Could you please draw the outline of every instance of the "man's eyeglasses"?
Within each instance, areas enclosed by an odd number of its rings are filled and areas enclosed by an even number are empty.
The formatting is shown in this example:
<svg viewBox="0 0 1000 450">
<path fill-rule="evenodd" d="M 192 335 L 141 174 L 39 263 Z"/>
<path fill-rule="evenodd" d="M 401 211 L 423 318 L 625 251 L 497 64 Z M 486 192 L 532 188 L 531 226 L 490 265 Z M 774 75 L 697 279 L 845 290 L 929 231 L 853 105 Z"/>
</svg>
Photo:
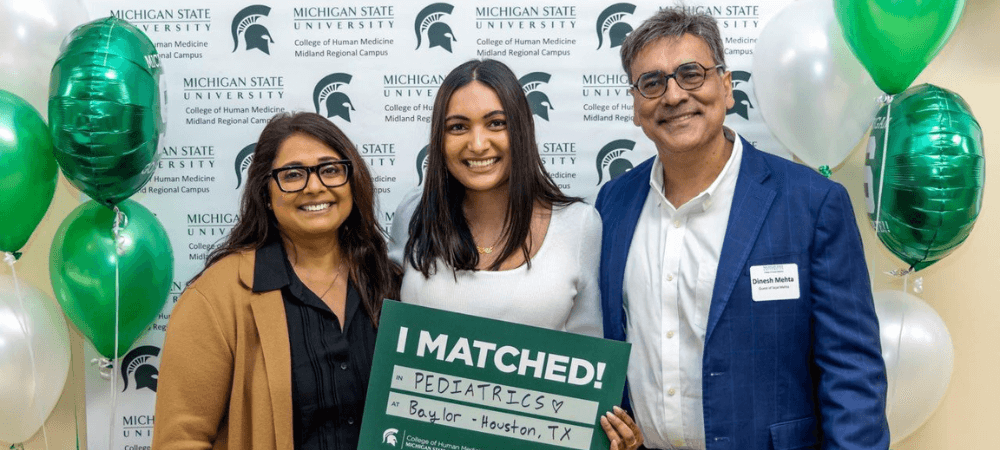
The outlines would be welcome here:
<svg viewBox="0 0 1000 450">
<path fill-rule="evenodd" d="M 708 72 L 717 69 L 724 69 L 725 66 L 721 64 L 707 68 L 696 62 L 679 65 L 673 74 L 666 74 L 661 71 L 648 72 L 640 75 L 636 83 L 631 86 L 647 99 L 654 99 L 663 95 L 666 91 L 670 77 L 675 79 L 679 87 L 685 90 L 693 90 L 701 87 L 704 83 L 707 76 Z"/>
<path fill-rule="evenodd" d="M 349 181 L 352 167 L 351 161 L 346 159 L 325 162 L 311 167 L 297 166 L 282 167 L 271 171 L 271 175 L 281 191 L 288 193 L 303 191 L 307 185 L 311 173 L 316 173 L 321 183 L 325 186 L 330 188 L 342 186 Z"/>
</svg>

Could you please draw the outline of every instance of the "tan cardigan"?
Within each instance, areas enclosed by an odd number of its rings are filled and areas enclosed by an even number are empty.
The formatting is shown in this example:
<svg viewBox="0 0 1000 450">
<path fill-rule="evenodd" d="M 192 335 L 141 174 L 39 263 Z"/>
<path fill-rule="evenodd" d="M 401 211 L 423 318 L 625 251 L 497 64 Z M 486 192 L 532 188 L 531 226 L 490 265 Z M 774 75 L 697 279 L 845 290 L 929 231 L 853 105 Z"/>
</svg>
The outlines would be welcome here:
<svg viewBox="0 0 1000 450">
<path fill-rule="evenodd" d="M 293 425 L 290 348 L 283 300 L 280 290 L 252 293 L 255 252 L 249 251 L 228 256 L 209 267 L 196 282 L 189 286 L 177 301 L 169 321 L 161 358 L 152 446 L 153 450 L 198 449 L 240 449 L 293 450 Z"/>
</svg>

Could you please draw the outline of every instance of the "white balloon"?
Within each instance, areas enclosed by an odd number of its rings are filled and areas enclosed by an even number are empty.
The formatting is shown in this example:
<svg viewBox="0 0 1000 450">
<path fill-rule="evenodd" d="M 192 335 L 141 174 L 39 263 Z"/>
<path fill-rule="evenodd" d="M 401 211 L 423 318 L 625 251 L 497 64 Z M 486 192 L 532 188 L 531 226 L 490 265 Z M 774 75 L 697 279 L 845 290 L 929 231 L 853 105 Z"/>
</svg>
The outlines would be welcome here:
<svg viewBox="0 0 1000 450">
<path fill-rule="evenodd" d="M 16 294 L 14 280 L 9 276 L 0 274 L 0 406 L 0 440 L 15 443 L 26 441 L 33 436 L 44 423 L 60 398 L 66 381 L 70 363 L 69 333 L 62 311 L 53 299 L 30 285 L 19 283 L 24 309 Z"/>
<path fill-rule="evenodd" d="M 0 0 L 0 88 L 16 94 L 27 101 L 39 111 L 43 117 L 47 117 L 48 87 L 51 69 L 59 53 L 62 41 L 74 27 L 87 22 L 88 14 L 81 0 Z"/>
<path fill-rule="evenodd" d="M 831 0 L 805 0 L 791 3 L 771 19 L 760 33 L 755 49 L 752 67 L 755 84 L 754 90 L 762 117 L 774 136 L 792 153 L 808 165 L 815 168 L 825 165 L 833 168 L 842 163 L 865 134 L 873 120 L 878 107 L 877 99 L 882 93 L 864 68 L 851 52 L 837 23 Z"/>
<path fill-rule="evenodd" d="M 925 422 L 939 405 L 949 384 L 953 366 L 954 352 L 949 332 L 943 321 L 933 308 L 918 298 L 903 291 L 882 291 L 874 293 L 876 312 L 879 320 L 882 351 L 886 366 L 888 379 L 887 414 L 893 446 L 911 434 Z"/>
</svg>

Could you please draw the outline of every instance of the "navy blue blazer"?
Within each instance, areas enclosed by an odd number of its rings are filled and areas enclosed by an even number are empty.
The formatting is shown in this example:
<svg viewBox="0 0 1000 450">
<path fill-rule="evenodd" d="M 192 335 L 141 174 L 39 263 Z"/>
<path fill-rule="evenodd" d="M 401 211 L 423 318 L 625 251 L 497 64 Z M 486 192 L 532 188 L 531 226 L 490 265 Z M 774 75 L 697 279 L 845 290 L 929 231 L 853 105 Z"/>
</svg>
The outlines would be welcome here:
<svg viewBox="0 0 1000 450">
<path fill-rule="evenodd" d="M 703 358 L 703 403 L 707 449 L 887 449 L 890 441 L 885 411 L 886 377 L 866 261 L 847 190 L 804 166 L 759 151 L 743 139 L 743 153 L 710 306 Z M 606 338 L 624 340 L 628 331 L 622 298 L 624 270 L 634 231 L 650 187 L 652 158 L 603 186 L 595 203 L 603 222 L 600 284 Z M 750 267 L 755 265 L 797 263 L 801 298 L 794 300 L 752 301 Z M 622 403 L 628 406 L 628 386 Z"/>
</svg>

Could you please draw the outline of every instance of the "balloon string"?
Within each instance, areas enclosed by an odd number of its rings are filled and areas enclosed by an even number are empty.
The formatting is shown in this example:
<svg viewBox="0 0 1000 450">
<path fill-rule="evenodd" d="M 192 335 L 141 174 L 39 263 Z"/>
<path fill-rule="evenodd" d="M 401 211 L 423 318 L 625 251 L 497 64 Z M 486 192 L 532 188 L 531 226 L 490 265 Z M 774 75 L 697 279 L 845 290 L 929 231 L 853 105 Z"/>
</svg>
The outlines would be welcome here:
<svg viewBox="0 0 1000 450">
<path fill-rule="evenodd" d="M 885 128 L 882 157 L 879 181 L 879 190 L 878 203 L 876 206 L 876 215 L 875 226 L 877 234 L 887 231 L 886 227 L 880 219 L 882 199 L 884 195 L 885 173 L 887 162 L 887 154 L 891 117 L 891 108 L 893 97 L 892 95 L 884 95 L 879 100 L 887 104 L 887 112 L 885 120 Z"/>
<path fill-rule="evenodd" d="M 74 419 L 76 445 L 75 449 L 79 450 L 80 446 L 79 445 L 79 418 L 78 407 L 79 401 L 77 393 L 77 379 L 75 375 L 75 367 L 76 365 L 73 361 L 71 350 L 71 362 L 70 366 L 71 374 L 71 378 L 73 381 L 73 387 L 72 385 L 73 393 Z"/>
<path fill-rule="evenodd" d="M 904 311 L 900 319 L 900 324 L 895 343 L 895 355 L 896 355 L 893 366 L 890 373 L 897 374 L 901 358 L 900 352 L 902 341 L 902 335 L 905 328 L 906 316 L 906 311 Z M 896 403 L 896 395 L 899 383 L 898 380 L 894 380 L 892 391 L 888 393 L 889 395 L 886 406 L 888 408 Z M 887 408 L 886 414 L 888 417 L 889 411 Z M 905 286 L 903 292 L 906 292 Z M 887 373 L 890 368 L 887 367 Z"/>
<path fill-rule="evenodd" d="M 113 226 L 115 257 L 115 316 L 114 339 L 114 358 L 111 365 L 111 381 L 112 399 L 111 412 L 109 426 L 109 449 L 113 448 L 115 423 L 118 403 L 117 398 L 118 394 L 117 389 L 117 367 L 119 356 L 120 306 L 120 257 L 123 250 L 123 245 L 121 233 L 122 229 L 127 225 L 127 218 L 121 210 L 116 206 L 114 209 L 115 216 Z"/>
<path fill-rule="evenodd" d="M 32 379 L 31 398 L 30 396 L 29 408 L 33 410 L 37 399 L 38 386 L 37 363 L 33 347 L 33 343 L 29 334 L 28 325 L 26 321 L 28 314 L 24 303 L 24 299 L 20 288 L 15 265 L 17 259 L 16 255 L 9 252 L 5 252 L 4 261 L 9 265 L 11 270 L 15 293 L 19 303 L 21 313 L 18 319 L 19 325 L 27 343 L 27 345 L 31 367 Z M 44 432 L 44 423 L 46 418 L 42 417 L 37 417 L 42 420 Z M 46 450 L 48 447 L 46 436 Z"/>
</svg>

